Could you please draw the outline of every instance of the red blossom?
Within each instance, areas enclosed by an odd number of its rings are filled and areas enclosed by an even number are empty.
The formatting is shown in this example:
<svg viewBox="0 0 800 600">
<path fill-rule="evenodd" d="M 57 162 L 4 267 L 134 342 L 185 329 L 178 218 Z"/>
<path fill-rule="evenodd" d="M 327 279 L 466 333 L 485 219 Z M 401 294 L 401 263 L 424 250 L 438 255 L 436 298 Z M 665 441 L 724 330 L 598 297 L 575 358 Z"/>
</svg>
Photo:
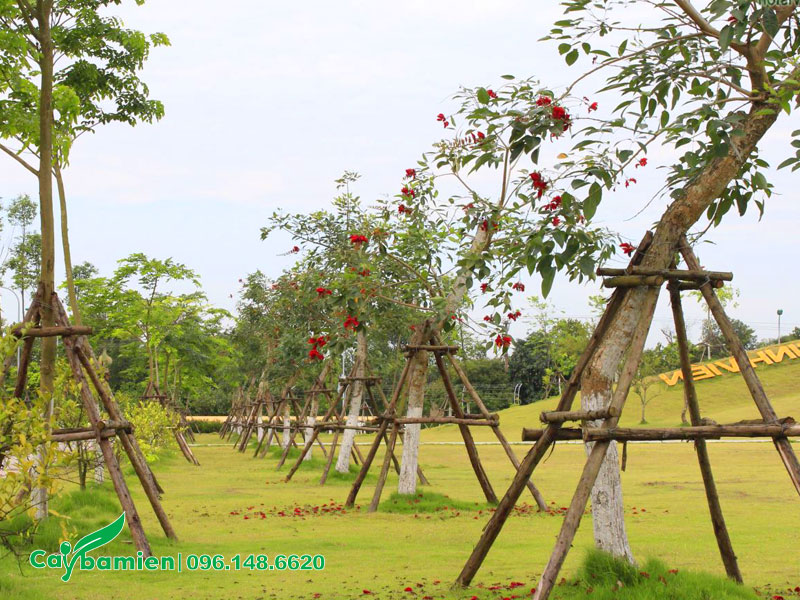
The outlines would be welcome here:
<svg viewBox="0 0 800 600">
<path fill-rule="evenodd" d="M 354 317 L 349 315 L 344 322 L 344 329 L 350 329 L 355 330 L 360 324 L 358 320 Z"/>
<path fill-rule="evenodd" d="M 597 110 L 598 108 L 598 103 L 596 102 L 594 102 L 590 104 L 588 108 L 588 112 L 592 112 Z"/>
<path fill-rule="evenodd" d="M 551 98 L 546 96 L 540 96 L 536 101 L 537 106 L 546 106 L 551 104 Z"/>
<path fill-rule="evenodd" d="M 524 292 L 525 288 L 524 284 L 520 282 L 517 282 L 513 284 L 512 288 L 516 291 Z"/>
<path fill-rule="evenodd" d="M 358 234 L 352 234 L 349 239 L 351 243 L 357 247 L 360 247 L 361 244 L 365 244 L 368 242 L 368 238 L 366 236 Z"/>
<path fill-rule="evenodd" d="M 625 242 L 620 244 L 620 247 L 625 254 L 627 255 L 631 255 L 636 249 L 636 247 L 629 243 Z"/>
<path fill-rule="evenodd" d="M 626 189 L 631 183 L 636 184 L 637 182 L 638 181 L 634 178 L 630 178 L 625 180 L 625 185 Z"/>
<path fill-rule="evenodd" d="M 329 289 L 322 287 L 318 287 L 317 286 L 316 291 L 320 297 L 324 297 L 326 295 L 331 295 L 332 293 L 333 292 Z"/>
<path fill-rule="evenodd" d="M 509 335 L 502 335 L 498 334 L 494 341 L 495 345 L 498 347 L 506 348 L 510 346 L 512 339 Z"/>
<path fill-rule="evenodd" d="M 488 229 L 488 222 L 485 218 L 481 223 L 480 228 L 483 231 L 487 231 Z"/>
<path fill-rule="evenodd" d="M 495 99 L 497 98 L 497 94 L 493 90 L 489 89 L 487 91 L 488 96 L 493 99 Z"/>
<path fill-rule="evenodd" d="M 415 197 L 415 192 L 413 189 L 409 188 L 405 185 L 401 190 L 401 192 L 403 196 L 412 198 Z"/>
<path fill-rule="evenodd" d="M 406 177 L 412 179 L 416 178 L 416 170 L 413 168 L 409 168 L 405 170 Z"/>
<path fill-rule="evenodd" d="M 437 116 L 437 121 L 442 122 L 446 120 L 446 119 L 443 113 L 439 113 Z"/>
<path fill-rule="evenodd" d="M 405 205 L 404 204 L 400 204 L 398 207 L 398 212 L 399 214 L 403 214 L 409 212 L 409 211 Z"/>
<path fill-rule="evenodd" d="M 556 217 L 553 217 L 552 222 L 553 226 L 559 226 L 559 225 L 561 221 L 559 217 L 558 216 L 554 216 Z"/>
<path fill-rule="evenodd" d="M 521 311 L 517 310 L 516 312 L 509 312 L 506 316 L 511 320 L 516 321 L 521 315 Z"/>
<path fill-rule="evenodd" d="M 365 589 L 363 589 L 362 592 L 363 595 L 372 595 L 373 593 L 372 591 Z"/>
<path fill-rule="evenodd" d="M 300 249 L 298 246 L 293 246 L 291 250 L 290 249 L 290 253 L 299 253 Z"/>
<path fill-rule="evenodd" d="M 492 321 L 492 317 L 488 315 L 487 315 L 483 317 L 483 320 L 487 322 L 491 322 Z"/>
<path fill-rule="evenodd" d="M 635 165 L 635 168 L 642 167 L 646 166 L 648 161 L 646 157 L 642 157 Z"/>
<path fill-rule="evenodd" d="M 313 348 L 309 351 L 308 355 L 310 359 L 322 360 L 324 359 L 324 355 L 315 348 Z"/>
<path fill-rule="evenodd" d="M 486 292 L 489 286 L 489 284 L 487 283 L 481 283 L 480 286 L 481 292 L 484 293 Z"/>
<path fill-rule="evenodd" d="M 534 188 L 537 192 L 537 198 L 541 198 L 549 186 L 549 184 L 543 179 L 542 175 L 538 172 L 533 172 L 529 174 Z"/>
<path fill-rule="evenodd" d="M 474 208 L 474 203 L 469 203 L 463 207 L 462 206 L 462 210 L 464 210 L 464 212 L 468 212 L 470 209 Z"/>
<path fill-rule="evenodd" d="M 478 133 L 477 131 L 477 137 L 479 140 L 483 140 L 485 139 L 485 135 L 484 133 L 479 131 Z"/>
<path fill-rule="evenodd" d="M 734 24 L 738 23 L 738 19 L 734 16 L 732 15 L 728 17 L 727 21 L 732 24 Z"/>
<path fill-rule="evenodd" d="M 370 275 L 371 273 L 371 271 L 370 270 L 365 268 L 361 271 L 358 272 L 359 275 L 363 277 L 366 277 Z"/>
<path fill-rule="evenodd" d="M 571 118 L 568 112 L 564 108 L 560 106 L 554 105 L 552 108 L 552 118 L 557 121 L 562 121 L 563 125 L 563 131 L 566 131 L 569 127 L 571 123 Z"/>
</svg>

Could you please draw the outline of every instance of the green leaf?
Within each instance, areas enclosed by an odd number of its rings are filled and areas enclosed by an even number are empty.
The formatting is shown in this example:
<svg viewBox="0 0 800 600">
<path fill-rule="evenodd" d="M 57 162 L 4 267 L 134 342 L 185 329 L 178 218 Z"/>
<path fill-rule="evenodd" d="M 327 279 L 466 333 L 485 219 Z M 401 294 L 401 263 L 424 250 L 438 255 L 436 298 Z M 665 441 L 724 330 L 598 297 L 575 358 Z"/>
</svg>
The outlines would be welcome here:
<svg viewBox="0 0 800 600">
<path fill-rule="evenodd" d="M 567 65 L 571 65 L 575 63 L 579 57 L 579 53 L 576 49 L 569 52 L 566 56 L 566 61 Z"/>
<path fill-rule="evenodd" d="M 584 215 L 586 219 L 590 219 L 594 216 L 602 198 L 602 187 L 596 182 L 591 184 L 589 193 L 584 203 Z"/>
<path fill-rule="evenodd" d="M 549 294 L 551 290 L 556 272 L 555 268 L 551 265 L 542 265 L 541 270 L 542 280 L 541 289 L 543 298 L 546 298 Z"/>
<path fill-rule="evenodd" d="M 488 104 L 490 100 L 489 94 L 485 88 L 479 88 L 477 92 L 477 97 L 478 101 L 482 104 Z"/>
<path fill-rule="evenodd" d="M 720 46 L 723 52 L 727 50 L 732 40 L 733 36 L 733 29 L 729 24 L 722 29 L 720 33 L 719 40 Z"/>
<path fill-rule="evenodd" d="M 558 46 L 559 55 L 560 54 L 562 55 L 570 51 L 571 48 L 571 44 L 567 43 L 563 43 Z"/>
<path fill-rule="evenodd" d="M 764 30 L 769 36 L 774 38 L 778 32 L 779 28 L 776 13 L 773 9 L 768 9 L 764 11 L 763 20 L 763 26 Z"/>
</svg>

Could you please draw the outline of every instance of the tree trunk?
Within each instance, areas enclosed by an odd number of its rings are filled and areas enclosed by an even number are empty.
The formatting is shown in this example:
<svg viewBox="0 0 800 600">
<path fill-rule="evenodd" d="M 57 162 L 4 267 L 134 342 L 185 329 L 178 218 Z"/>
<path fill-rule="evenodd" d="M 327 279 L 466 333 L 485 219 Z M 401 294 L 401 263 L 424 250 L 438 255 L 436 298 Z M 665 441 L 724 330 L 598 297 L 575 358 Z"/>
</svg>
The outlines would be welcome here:
<svg viewBox="0 0 800 600">
<path fill-rule="evenodd" d="M 335 470 L 340 473 L 348 473 L 350 461 L 356 434 L 356 429 L 345 429 L 342 434 L 342 440 Z M 354 388 L 350 398 L 350 404 L 346 424 L 351 427 L 357 426 L 363 399 L 364 382 L 359 379 L 352 383 Z M 366 334 L 360 330 L 357 335 L 357 347 L 355 359 L 357 367 L 354 376 L 358 378 L 364 377 L 367 352 L 367 343 Z"/>
<path fill-rule="evenodd" d="M 721 196 L 728 184 L 736 177 L 761 138 L 776 120 L 778 114 L 755 114 L 764 108 L 764 104 L 754 104 L 749 115 L 740 122 L 742 136 L 732 138 L 731 149 L 726 156 L 716 158 L 682 190 L 682 194 L 670 204 L 657 225 L 653 240 L 641 264 L 642 268 L 667 269 L 673 261 L 677 243 L 700 218 L 715 199 Z M 641 287 L 631 290 L 625 303 L 612 322 L 604 339 L 583 375 L 581 388 L 583 408 L 604 408 L 610 400 L 614 375 L 635 331 L 650 327 L 652 309 L 661 288 Z M 616 555 L 630 559 L 631 553 L 625 534 L 617 452 L 612 443 L 592 493 L 592 509 L 596 544 Z"/>
<path fill-rule="evenodd" d="M 74 281 L 68 227 L 68 219 L 65 189 L 62 173 L 58 161 L 55 161 L 54 170 L 58 190 L 60 209 L 62 246 L 64 257 L 64 262 L 69 304 L 72 315 L 72 322 L 76 325 L 82 325 L 82 320 L 78 304 Z"/>
<path fill-rule="evenodd" d="M 304 429 L 304 446 L 307 446 L 312 437 L 314 430 L 313 426 L 316 422 L 316 418 L 319 411 L 319 396 L 315 394 L 311 402 L 309 409 L 309 413 L 306 418 L 306 424 L 309 426 Z M 312 460 L 312 455 L 313 447 L 309 447 L 303 460 L 308 461 Z"/>
<path fill-rule="evenodd" d="M 407 424 L 405 428 L 401 466 L 398 487 L 398 493 L 412 495 L 416 493 L 418 461 L 418 456 L 421 428 L 421 424 Z M 408 376 L 408 400 L 407 417 L 421 417 L 423 412 L 428 365 L 428 352 L 418 351 L 411 358 L 410 372 Z"/>
<path fill-rule="evenodd" d="M 285 400 L 283 410 L 283 419 L 282 438 L 282 442 L 281 446 L 284 450 L 290 443 L 290 429 L 291 425 L 290 412 L 290 403 Z"/>
</svg>

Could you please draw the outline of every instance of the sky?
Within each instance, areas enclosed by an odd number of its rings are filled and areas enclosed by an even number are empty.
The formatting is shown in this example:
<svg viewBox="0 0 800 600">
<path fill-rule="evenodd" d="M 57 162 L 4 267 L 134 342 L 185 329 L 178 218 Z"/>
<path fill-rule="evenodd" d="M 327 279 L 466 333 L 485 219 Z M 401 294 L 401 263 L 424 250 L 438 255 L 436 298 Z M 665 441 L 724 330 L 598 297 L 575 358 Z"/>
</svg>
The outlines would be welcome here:
<svg viewBox="0 0 800 600">
<path fill-rule="evenodd" d="M 158 124 L 129 127 L 113 124 L 77 141 L 65 176 L 70 207 L 70 233 L 74 263 L 90 260 L 106 276 L 114 270 L 116 261 L 138 251 L 157 258 L 171 257 L 197 271 L 211 303 L 234 312 L 239 279 L 258 269 L 275 277 L 293 258 L 285 255 L 292 242 L 281 234 L 262 243 L 258 232 L 275 209 L 302 212 L 326 207 L 336 193 L 334 181 L 347 169 L 362 174 L 354 191 L 367 201 L 395 192 L 404 172 L 443 133 L 434 116 L 456 109 L 452 96 L 460 86 L 500 87 L 504 73 L 537 78 L 554 90 L 563 89 L 589 65 L 582 60 L 567 69 L 553 42 L 538 42 L 562 13 L 556 0 L 430 0 L 279 3 L 260 0 L 149 0 L 142 8 L 130 0 L 117 10 L 127 26 L 149 32 L 166 32 L 172 47 L 155 49 L 142 75 L 154 97 L 164 102 L 167 114 Z M 796 180 L 789 172 L 771 170 L 768 177 L 776 189 L 760 222 L 755 210 L 741 218 L 732 214 L 696 251 L 706 268 L 733 271 L 740 296 L 730 314 L 750 324 L 761 338 L 777 336 L 776 309 L 784 309 L 782 332 L 800 326 L 800 282 L 793 275 L 800 207 L 792 190 Z M 636 243 L 664 210 L 665 200 L 657 199 L 641 212 L 663 181 L 670 156 L 656 148 L 649 155 L 648 169 L 637 171 L 638 186 L 617 190 L 602 206 L 596 221 Z M 587 297 L 600 291 L 598 282 L 579 286 L 557 278 L 550 300 L 559 315 L 582 318 L 590 316 Z M 7 157 L 0 156 L 0 195 L 5 202 L 22 192 L 36 196 L 36 180 Z M 774 166 L 793 152 L 788 143 L 799 119 L 783 115 L 760 147 Z M 668 304 L 662 295 L 649 344 L 664 340 L 658 329 L 672 325 Z M 590 78 L 580 90 L 600 103 L 599 115 L 614 105 L 613 98 L 594 94 L 603 81 Z M 691 337 L 698 338 L 704 311 L 696 302 L 685 302 Z M 17 311 L 13 295 L 2 290 L 3 311 Z M 523 279 L 531 292 L 539 289 L 538 279 Z M 512 333 L 520 336 L 529 325 L 520 322 Z M 4 231 L 0 243 L 7 247 L 9 230 Z M 625 264 L 618 256 L 608 266 Z"/>
</svg>

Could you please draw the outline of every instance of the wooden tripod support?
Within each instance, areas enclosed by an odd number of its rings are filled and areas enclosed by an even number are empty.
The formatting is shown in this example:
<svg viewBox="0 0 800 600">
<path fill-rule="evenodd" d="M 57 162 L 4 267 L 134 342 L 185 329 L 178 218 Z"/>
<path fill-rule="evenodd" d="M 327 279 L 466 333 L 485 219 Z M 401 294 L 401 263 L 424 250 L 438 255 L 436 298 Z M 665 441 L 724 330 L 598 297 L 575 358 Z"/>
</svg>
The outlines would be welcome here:
<svg viewBox="0 0 800 600">
<path fill-rule="evenodd" d="M 187 443 L 184 431 L 191 431 L 185 416 L 172 402 L 166 394 L 162 394 L 157 384 L 151 380 L 147 385 L 141 400 L 158 401 L 161 405 L 169 411 L 174 412 L 178 417 L 178 424 L 173 430 L 173 434 L 180 449 L 187 461 L 197 466 L 201 465 Z"/>
<path fill-rule="evenodd" d="M 346 506 L 352 507 L 374 459 L 381 443 L 386 443 L 387 449 L 370 506 L 369 512 L 377 510 L 396 444 L 402 426 L 409 423 L 457 424 L 462 435 L 470 462 L 488 502 L 496 504 L 497 498 L 481 462 L 470 428 L 474 426 L 490 426 L 515 469 L 519 468 L 519 461 L 501 431 L 497 415 L 489 412 L 454 355 L 459 347 L 444 345 L 438 336 L 433 336 L 427 344 L 406 346 L 407 359 L 402 373 L 396 385 L 390 403 L 384 400 L 385 408 L 379 419 L 378 433 L 346 500 Z M 398 417 L 398 401 L 409 376 L 412 357 L 419 352 L 433 353 L 454 417 Z M 465 414 L 458 400 L 445 364 L 445 358 L 450 364 L 479 410 L 479 414 Z M 530 480 L 526 484 L 541 510 L 546 510 L 546 503 L 538 490 Z M 386 433 L 391 426 L 391 434 L 386 442 Z"/>
<path fill-rule="evenodd" d="M 172 539 L 178 539 L 158 498 L 161 490 L 147 464 L 135 437 L 130 424 L 125 421 L 110 389 L 98 374 L 95 367 L 97 360 L 86 337 L 90 329 L 70 326 L 67 313 L 55 292 L 49 301 L 55 315 L 56 327 L 44 328 L 40 326 L 41 320 L 42 290 L 40 286 L 17 334 L 23 339 L 23 347 L 19 362 L 14 395 L 18 398 L 22 397 L 27 384 L 28 368 L 35 338 L 57 336 L 62 338 L 66 355 L 74 378 L 78 385 L 83 405 L 92 428 L 81 428 L 77 430 L 54 430 L 54 441 L 67 441 L 81 439 L 94 439 L 101 451 L 108 471 L 126 518 L 135 546 L 145 557 L 152 556 L 151 549 L 125 479 L 112 447 L 111 437 L 117 436 L 130 461 L 157 518 L 165 534 Z M 108 417 L 101 418 L 95 392 L 99 398 Z M 94 389 L 93 394 L 89 381 Z"/>
<path fill-rule="evenodd" d="M 534 600 L 545 600 L 549 597 L 573 540 L 606 453 L 612 441 L 634 439 L 673 439 L 674 431 L 665 429 L 624 430 L 616 427 L 634 376 L 638 369 L 648 328 L 643 328 L 631 339 L 630 350 L 620 373 L 618 384 L 604 415 L 570 410 L 580 384 L 581 377 L 631 290 L 639 286 L 660 286 L 667 280 L 672 305 L 684 382 L 684 391 L 691 417 L 691 427 L 682 428 L 682 439 L 694 439 L 714 531 L 724 566 L 729 577 L 740 583 L 742 579 L 723 516 L 705 442 L 707 438 L 729 436 L 771 437 L 796 489 L 800 494 L 800 465 L 786 436 L 800 434 L 800 427 L 793 427 L 791 419 L 778 419 L 757 377 L 744 348 L 714 291 L 724 281 L 732 279 L 732 273 L 704 272 L 684 236 L 677 247 L 690 271 L 671 270 L 652 272 L 638 268 L 653 239 L 652 232 L 647 232 L 624 272 L 600 269 L 597 274 L 613 276 L 604 285 L 616 288 L 584 352 L 576 366 L 556 410 L 541 416 L 548 426 L 533 436 L 527 429 L 526 437 L 537 440 L 525 457 L 517 475 L 484 530 L 482 535 L 456 581 L 457 586 L 468 586 L 480 567 L 517 501 L 526 482 L 550 446 L 558 439 L 573 439 L 576 431 L 581 439 L 594 442 L 575 493 L 567 512 L 553 552 L 536 589 Z M 703 426 L 689 360 L 688 342 L 679 292 L 686 289 L 699 289 L 728 343 L 763 420 L 759 425 L 737 424 L 718 426 Z M 566 420 L 584 421 L 583 429 L 560 429 Z M 601 425 L 586 427 L 587 421 L 600 418 Z M 655 304 L 653 300 L 646 317 L 651 323 Z"/>
</svg>

